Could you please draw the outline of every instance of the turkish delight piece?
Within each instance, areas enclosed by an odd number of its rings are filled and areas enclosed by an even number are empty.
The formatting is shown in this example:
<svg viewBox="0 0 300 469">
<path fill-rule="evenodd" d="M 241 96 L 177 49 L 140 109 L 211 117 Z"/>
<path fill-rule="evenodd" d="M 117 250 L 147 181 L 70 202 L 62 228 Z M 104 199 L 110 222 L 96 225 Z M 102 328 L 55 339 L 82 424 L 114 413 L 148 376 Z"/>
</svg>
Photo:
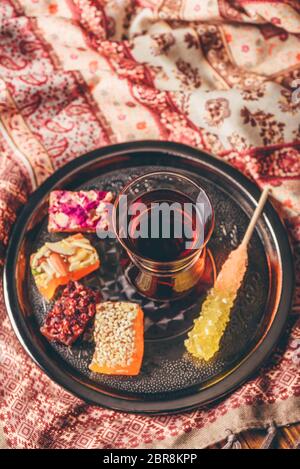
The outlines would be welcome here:
<svg viewBox="0 0 300 469">
<path fill-rule="evenodd" d="M 61 295 L 47 315 L 44 323 L 40 330 L 43 335 L 50 341 L 58 342 L 67 345 L 73 344 L 83 333 L 96 312 L 96 305 L 101 299 L 101 295 L 89 288 L 84 286 L 78 282 L 70 281 L 64 289 Z"/>
<path fill-rule="evenodd" d="M 55 242 L 46 242 L 38 251 L 31 255 L 30 260 L 31 271 L 37 287 L 39 291 L 45 298 L 49 300 L 53 297 L 58 286 L 67 284 L 69 280 L 78 280 L 99 268 L 100 262 L 98 254 L 96 250 L 91 244 L 89 240 L 79 233 Z"/>
<path fill-rule="evenodd" d="M 92 190 L 86 191 L 81 190 L 77 191 L 55 190 L 50 193 L 48 231 L 51 232 L 95 232 L 99 222 L 102 229 L 108 224 L 108 220 L 110 213 L 110 204 L 113 200 L 114 196 L 112 192 Z"/>
<path fill-rule="evenodd" d="M 142 362 L 144 350 L 144 327 L 143 320 L 144 316 L 140 305 L 128 302 L 117 302 L 107 301 L 97 305 L 94 327 L 94 335 L 95 349 L 92 361 L 89 367 L 91 371 L 98 373 L 116 375 L 137 375 L 140 370 Z"/>
</svg>

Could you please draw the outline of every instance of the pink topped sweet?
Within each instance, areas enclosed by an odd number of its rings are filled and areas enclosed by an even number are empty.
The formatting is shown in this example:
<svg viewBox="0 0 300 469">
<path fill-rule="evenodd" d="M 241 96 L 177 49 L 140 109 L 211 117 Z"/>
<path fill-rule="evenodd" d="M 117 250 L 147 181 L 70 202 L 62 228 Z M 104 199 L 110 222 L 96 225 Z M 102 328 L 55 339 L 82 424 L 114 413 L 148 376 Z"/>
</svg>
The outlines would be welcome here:
<svg viewBox="0 0 300 469">
<path fill-rule="evenodd" d="M 63 190 L 58 190 L 50 192 L 49 211 L 49 217 L 48 228 L 49 232 L 96 232 L 96 228 L 99 222 L 103 228 L 108 222 L 109 210 L 109 206 L 113 199 L 113 193 L 109 192 L 93 190 L 85 191 L 81 190 L 76 192 Z"/>
</svg>

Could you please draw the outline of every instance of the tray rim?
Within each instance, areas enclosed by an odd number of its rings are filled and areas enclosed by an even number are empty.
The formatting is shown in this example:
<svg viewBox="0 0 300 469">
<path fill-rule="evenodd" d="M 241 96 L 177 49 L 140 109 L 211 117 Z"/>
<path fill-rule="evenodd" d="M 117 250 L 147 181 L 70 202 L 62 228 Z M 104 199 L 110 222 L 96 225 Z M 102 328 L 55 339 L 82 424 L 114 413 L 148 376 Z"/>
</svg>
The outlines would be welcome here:
<svg viewBox="0 0 300 469">
<path fill-rule="evenodd" d="M 169 153 L 178 158 L 197 163 L 202 160 L 206 164 L 216 168 L 235 180 L 243 190 L 247 192 L 257 202 L 260 192 L 256 185 L 229 164 L 199 149 L 175 142 L 148 140 L 141 140 L 110 145 L 94 150 L 78 157 L 66 164 L 55 172 L 32 193 L 18 216 L 11 233 L 3 273 L 4 298 L 7 311 L 14 331 L 21 344 L 27 353 L 39 367 L 55 382 L 76 396 L 87 402 L 120 411 L 145 414 L 171 414 L 194 409 L 220 399 L 244 383 L 268 358 L 283 332 L 291 305 L 294 287 L 294 270 L 292 253 L 287 232 L 277 213 L 269 201 L 267 202 L 268 220 L 271 224 L 281 257 L 282 267 L 282 282 L 280 299 L 274 319 L 262 342 L 234 369 L 221 380 L 209 387 L 192 394 L 167 400 L 137 400 L 128 396 L 127 398 L 117 397 L 89 387 L 77 380 L 75 376 L 70 376 L 38 349 L 32 340 L 19 308 L 14 275 L 18 249 L 22 239 L 22 229 L 28 218 L 42 198 L 60 182 L 72 174 L 88 166 L 96 160 L 109 160 L 112 156 L 133 153 L 140 151 Z"/>
</svg>

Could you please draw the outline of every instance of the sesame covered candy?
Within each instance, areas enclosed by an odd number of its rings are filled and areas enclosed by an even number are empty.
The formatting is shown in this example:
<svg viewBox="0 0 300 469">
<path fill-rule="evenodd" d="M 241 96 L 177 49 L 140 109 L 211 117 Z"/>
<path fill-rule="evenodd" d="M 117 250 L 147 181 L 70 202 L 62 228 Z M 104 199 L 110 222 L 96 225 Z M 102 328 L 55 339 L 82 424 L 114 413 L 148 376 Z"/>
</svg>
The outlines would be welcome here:
<svg viewBox="0 0 300 469">
<path fill-rule="evenodd" d="M 143 353 L 143 314 L 139 305 L 127 302 L 113 302 L 107 301 L 97 306 L 94 330 L 94 334 L 95 350 L 90 369 L 96 372 L 108 374 L 126 374 L 131 375 L 138 374 L 141 364 Z"/>
</svg>

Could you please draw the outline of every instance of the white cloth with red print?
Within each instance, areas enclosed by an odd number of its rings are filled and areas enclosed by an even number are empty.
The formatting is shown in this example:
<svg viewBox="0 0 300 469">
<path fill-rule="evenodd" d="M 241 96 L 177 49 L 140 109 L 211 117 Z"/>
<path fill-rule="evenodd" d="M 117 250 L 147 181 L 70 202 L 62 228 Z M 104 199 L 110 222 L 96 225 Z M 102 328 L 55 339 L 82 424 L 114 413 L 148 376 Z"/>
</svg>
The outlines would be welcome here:
<svg viewBox="0 0 300 469">
<path fill-rule="evenodd" d="M 1 0 L 0 7 L 0 246 L 3 261 L 11 227 L 20 208 L 34 189 L 59 167 L 83 153 L 111 143 L 145 139 L 159 139 L 183 142 L 209 152 L 235 166 L 261 187 L 271 184 L 274 203 L 286 223 L 295 247 L 295 260 L 299 259 L 300 143 L 300 6 L 298 0 L 263 1 L 255 0 L 135 0 Z M 128 448 L 132 447 L 163 448 L 204 447 L 224 438 L 226 427 L 235 432 L 248 428 L 265 426 L 271 419 L 282 425 L 300 420 L 299 382 L 300 326 L 296 314 L 291 313 L 288 331 L 266 367 L 258 371 L 258 375 L 218 405 L 180 415 L 156 417 L 123 414 L 85 404 L 53 383 L 27 356 L 12 331 L 1 296 L 0 371 L 0 433 L 7 446 L 21 448 Z M 299 312 L 299 276 L 298 272 L 294 312 Z"/>
</svg>

